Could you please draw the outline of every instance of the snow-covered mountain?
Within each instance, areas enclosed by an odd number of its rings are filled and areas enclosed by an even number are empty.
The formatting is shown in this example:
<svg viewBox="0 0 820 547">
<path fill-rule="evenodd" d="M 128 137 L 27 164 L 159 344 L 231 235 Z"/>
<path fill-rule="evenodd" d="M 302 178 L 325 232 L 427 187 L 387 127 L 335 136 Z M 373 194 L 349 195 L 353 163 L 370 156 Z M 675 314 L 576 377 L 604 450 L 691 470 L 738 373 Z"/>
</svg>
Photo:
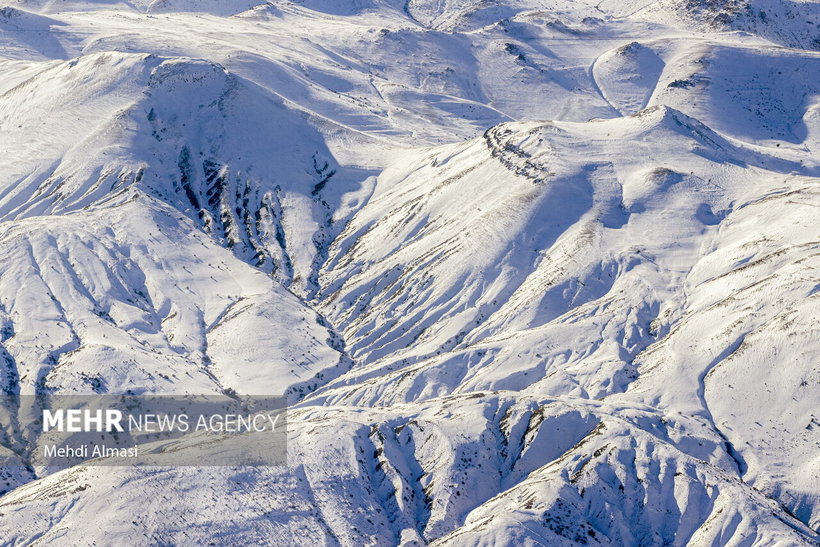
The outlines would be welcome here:
<svg viewBox="0 0 820 547">
<path fill-rule="evenodd" d="M 0 371 L 4 395 L 0 455 L 18 464 L 0 469 L 0 543 L 11 545 L 814 545 L 820 543 L 820 228 L 820 3 L 804 0 L 625 1 L 515 0 L 13 0 L 0 10 Z M 283 394 L 290 400 L 288 467 L 224 468 L 75 467 L 59 471 L 30 465 L 37 434 L 19 424 L 37 395 L 128 392 L 166 394 Z"/>
</svg>

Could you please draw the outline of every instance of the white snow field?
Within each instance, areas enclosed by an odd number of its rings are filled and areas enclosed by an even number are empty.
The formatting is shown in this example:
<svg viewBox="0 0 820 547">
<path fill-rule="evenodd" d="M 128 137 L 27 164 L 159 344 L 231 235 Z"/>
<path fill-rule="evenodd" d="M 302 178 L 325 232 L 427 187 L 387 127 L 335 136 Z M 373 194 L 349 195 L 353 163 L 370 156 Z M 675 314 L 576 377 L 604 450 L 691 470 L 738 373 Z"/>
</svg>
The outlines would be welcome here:
<svg viewBox="0 0 820 547">
<path fill-rule="evenodd" d="M 0 8 L 0 382 L 7 404 L 1 411 L 0 453 L 20 463 L 0 470 L 0 545 L 437 545 L 790 546 L 820 544 L 820 2 L 803 0 L 6 0 Z M 67 393 L 124 393 L 160 394 L 283 394 L 290 400 L 288 467 L 74 467 L 57 472 L 29 464 L 37 433 L 20 425 L 32 398 Z"/>
</svg>

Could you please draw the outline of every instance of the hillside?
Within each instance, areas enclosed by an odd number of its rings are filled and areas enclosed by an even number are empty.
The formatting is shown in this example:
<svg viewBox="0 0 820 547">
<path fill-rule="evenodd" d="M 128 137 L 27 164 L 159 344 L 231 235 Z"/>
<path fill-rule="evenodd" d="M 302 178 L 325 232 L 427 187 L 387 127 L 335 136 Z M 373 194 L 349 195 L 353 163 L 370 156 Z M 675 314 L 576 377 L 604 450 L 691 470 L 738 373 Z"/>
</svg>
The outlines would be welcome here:
<svg viewBox="0 0 820 547">
<path fill-rule="evenodd" d="M 820 172 L 820 11 L 810 1 L 328 0 L 12 0 L 0 13 L 0 376 L 5 395 L 0 453 L 14 464 L 0 469 L 0 540 L 11 545 L 173 544 L 194 545 L 820 545 L 820 302 L 820 232 L 816 223 Z M 284 394 L 290 403 L 287 467 L 74 467 L 60 471 L 31 464 L 38 433 L 21 425 L 33 401 L 64 393 Z"/>
</svg>

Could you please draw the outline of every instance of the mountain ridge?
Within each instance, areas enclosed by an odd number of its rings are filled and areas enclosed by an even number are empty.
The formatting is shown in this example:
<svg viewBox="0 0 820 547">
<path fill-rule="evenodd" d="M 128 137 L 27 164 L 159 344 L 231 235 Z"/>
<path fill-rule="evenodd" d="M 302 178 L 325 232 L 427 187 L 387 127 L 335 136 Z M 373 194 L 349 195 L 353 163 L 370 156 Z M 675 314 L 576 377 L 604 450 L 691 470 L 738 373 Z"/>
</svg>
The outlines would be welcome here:
<svg viewBox="0 0 820 547">
<path fill-rule="evenodd" d="M 0 451 L 18 463 L 1 471 L 0 536 L 15 544 L 105 543 L 419 545 L 531 544 L 570 545 L 814 545 L 820 543 L 817 333 L 817 149 L 820 130 L 817 52 L 812 50 L 811 2 L 567 2 L 561 1 L 447 2 L 39 2 L 19 0 L 0 10 L 0 129 L 4 153 L 0 158 L 0 382 L 12 402 L 4 407 Z M 37 408 L 22 408 L 21 395 L 122 392 L 280 394 L 289 397 L 289 466 L 252 468 L 107 468 L 79 466 L 60 471 L 32 466 L 27 454 L 43 441 L 20 421 Z"/>
</svg>

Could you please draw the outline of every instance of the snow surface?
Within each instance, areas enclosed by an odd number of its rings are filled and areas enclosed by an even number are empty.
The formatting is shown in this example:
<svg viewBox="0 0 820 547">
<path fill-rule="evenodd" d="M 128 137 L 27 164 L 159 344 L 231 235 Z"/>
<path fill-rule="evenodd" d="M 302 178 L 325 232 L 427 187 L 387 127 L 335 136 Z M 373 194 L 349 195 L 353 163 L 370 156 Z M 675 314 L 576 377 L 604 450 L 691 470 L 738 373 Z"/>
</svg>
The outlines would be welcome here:
<svg viewBox="0 0 820 547">
<path fill-rule="evenodd" d="M 0 543 L 15 545 L 231 544 L 235 545 L 811 545 L 820 543 L 820 231 L 820 4 L 811 1 L 707 0 L 409 0 L 13 0 L 0 11 L 0 380 L 8 401 L 2 410 L 0 452 L 20 462 L 0 472 Z M 29 465 L 37 434 L 19 425 L 33 412 L 19 395 L 126 392 L 284 394 L 289 398 L 289 466 L 260 468 L 77 467 L 57 472 Z"/>
</svg>

